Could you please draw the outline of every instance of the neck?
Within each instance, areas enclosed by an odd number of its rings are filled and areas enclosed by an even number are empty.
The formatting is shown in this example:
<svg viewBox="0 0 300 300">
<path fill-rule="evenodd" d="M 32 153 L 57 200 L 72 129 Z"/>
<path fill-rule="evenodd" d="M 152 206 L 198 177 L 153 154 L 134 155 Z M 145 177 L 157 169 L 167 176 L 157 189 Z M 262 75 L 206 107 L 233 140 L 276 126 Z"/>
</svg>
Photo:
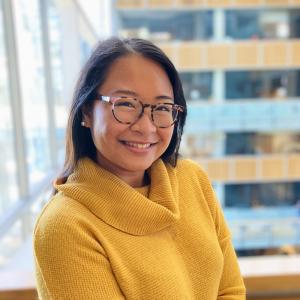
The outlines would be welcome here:
<svg viewBox="0 0 300 300">
<path fill-rule="evenodd" d="M 147 170 L 130 171 L 114 165 L 112 164 L 103 157 L 98 154 L 96 163 L 102 167 L 103 168 L 112 173 L 121 179 L 129 185 L 133 187 L 141 187 L 146 185 L 150 183 L 150 179 L 146 171 Z"/>
</svg>

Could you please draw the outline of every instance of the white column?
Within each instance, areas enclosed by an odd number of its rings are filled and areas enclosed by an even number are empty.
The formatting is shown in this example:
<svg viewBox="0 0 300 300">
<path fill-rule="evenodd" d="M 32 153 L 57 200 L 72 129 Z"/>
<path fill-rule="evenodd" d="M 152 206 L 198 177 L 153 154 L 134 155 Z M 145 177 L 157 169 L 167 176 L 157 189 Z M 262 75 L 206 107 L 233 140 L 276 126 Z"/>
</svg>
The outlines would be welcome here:
<svg viewBox="0 0 300 300">
<path fill-rule="evenodd" d="M 214 10 L 213 25 L 213 39 L 216 41 L 220 41 L 224 40 L 225 34 L 225 24 L 226 26 L 225 19 L 225 11 L 222 9 L 216 9 Z"/>
<path fill-rule="evenodd" d="M 76 81 L 78 77 L 81 66 L 80 36 L 78 12 L 75 6 L 72 1 L 64 1 L 62 2 L 58 1 L 58 7 L 61 21 L 62 29 L 61 27 L 62 35 L 62 60 L 63 64 L 64 92 L 64 98 L 66 103 L 70 103 Z"/>
<path fill-rule="evenodd" d="M 220 103 L 224 102 L 225 98 L 225 74 L 224 70 L 217 69 L 219 70 L 214 71 L 213 76 L 213 92 L 212 97 L 214 102 L 216 103 Z"/>
<path fill-rule="evenodd" d="M 223 69 L 219 69 L 213 72 L 213 92 L 212 99 L 213 97 L 213 102 L 217 104 L 225 102 L 225 73 Z M 224 41 L 225 37 L 225 24 L 226 26 L 225 17 L 225 10 L 221 9 L 214 10 L 213 25 L 213 40 L 216 42 L 220 42 Z M 213 156 L 216 157 L 220 157 L 224 156 L 225 148 L 225 133 L 221 132 L 216 134 L 214 146 L 215 146 Z M 213 184 L 214 185 L 217 196 L 222 206 L 224 205 L 225 195 L 225 189 L 224 184 L 220 183 Z M 219 54 L 222 55 L 222 53 Z"/>
</svg>

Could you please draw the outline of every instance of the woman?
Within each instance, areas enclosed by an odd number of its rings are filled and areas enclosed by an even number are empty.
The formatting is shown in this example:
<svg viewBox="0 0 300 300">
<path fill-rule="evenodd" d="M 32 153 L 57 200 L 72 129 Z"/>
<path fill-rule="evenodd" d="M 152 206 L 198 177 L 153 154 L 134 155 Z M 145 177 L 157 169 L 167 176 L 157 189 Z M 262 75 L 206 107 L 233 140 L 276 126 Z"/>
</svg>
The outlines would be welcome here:
<svg viewBox="0 0 300 300">
<path fill-rule="evenodd" d="M 237 299 L 245 299 L 245 290 L 230 238 L 230 234 L 207 177 L 198 165 L 189 160 L 178 159 L 178 151 L 186 115 L 186 105 L 179 76 L 173 65 L 161 50 L 148 41 L 137 39 L 120 40 L 114 37 L 99 44 L 83 69 L 77 85 L 68 124 L 66 158 L 63 174 L 54 185 L 57 192 L 42 212 L 36 224 L 34 240 L 38 291 L 41 299 Z"/>
</svg>

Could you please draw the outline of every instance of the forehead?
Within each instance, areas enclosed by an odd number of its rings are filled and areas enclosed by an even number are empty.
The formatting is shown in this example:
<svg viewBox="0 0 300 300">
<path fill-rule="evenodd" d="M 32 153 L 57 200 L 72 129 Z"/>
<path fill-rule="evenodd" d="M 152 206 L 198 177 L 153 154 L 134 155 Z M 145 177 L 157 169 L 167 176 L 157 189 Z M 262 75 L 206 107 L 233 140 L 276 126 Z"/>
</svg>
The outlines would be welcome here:
<svg viewBox="0 0 300 300">
<path fill-rule="evenodd" d="M 107 74 L 104 82 L 100 88 L 101 94 L 107 94 L 112 93 L 113 90 L 131 90 L 140 95 L 144 95 L 156 97 L 159 94 L 164 94 L 173 97 L 173 89 L 168 76 L 164 69 L 159 64 L 152 60 L 144 57 L 138 54 L 131 54 L 117 59 L 110 67 Z"/>
</svg>

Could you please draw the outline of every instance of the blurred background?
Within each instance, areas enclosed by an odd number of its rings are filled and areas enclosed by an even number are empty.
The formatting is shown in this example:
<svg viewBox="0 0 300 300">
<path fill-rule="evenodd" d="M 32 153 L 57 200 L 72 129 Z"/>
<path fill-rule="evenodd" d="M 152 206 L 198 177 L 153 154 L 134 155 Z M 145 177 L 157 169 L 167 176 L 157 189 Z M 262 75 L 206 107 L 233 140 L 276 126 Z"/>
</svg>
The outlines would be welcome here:
<svg viewBox="0 0 300 300">
<path fill-rule="evenodd" d="M 179 70 L 188 104 L 188 117 L 181 148 L 182 154 L 199 162 L 209 174 L 231 230 L 234 244 L 248 291 L 248 299 L 300 299 L 300 0 L 4 0 L 0 0 L 0 248 L 0 299 L 35 299 L 32 248 L 32 231 L 36 217 L 49 198 L 52 182 L 63 163 L 65 126 L 73 89 L 81 67 L 98 41 L 110 36 L 135 37 L 149 39 L 162 48 Z"/>
</svg>

